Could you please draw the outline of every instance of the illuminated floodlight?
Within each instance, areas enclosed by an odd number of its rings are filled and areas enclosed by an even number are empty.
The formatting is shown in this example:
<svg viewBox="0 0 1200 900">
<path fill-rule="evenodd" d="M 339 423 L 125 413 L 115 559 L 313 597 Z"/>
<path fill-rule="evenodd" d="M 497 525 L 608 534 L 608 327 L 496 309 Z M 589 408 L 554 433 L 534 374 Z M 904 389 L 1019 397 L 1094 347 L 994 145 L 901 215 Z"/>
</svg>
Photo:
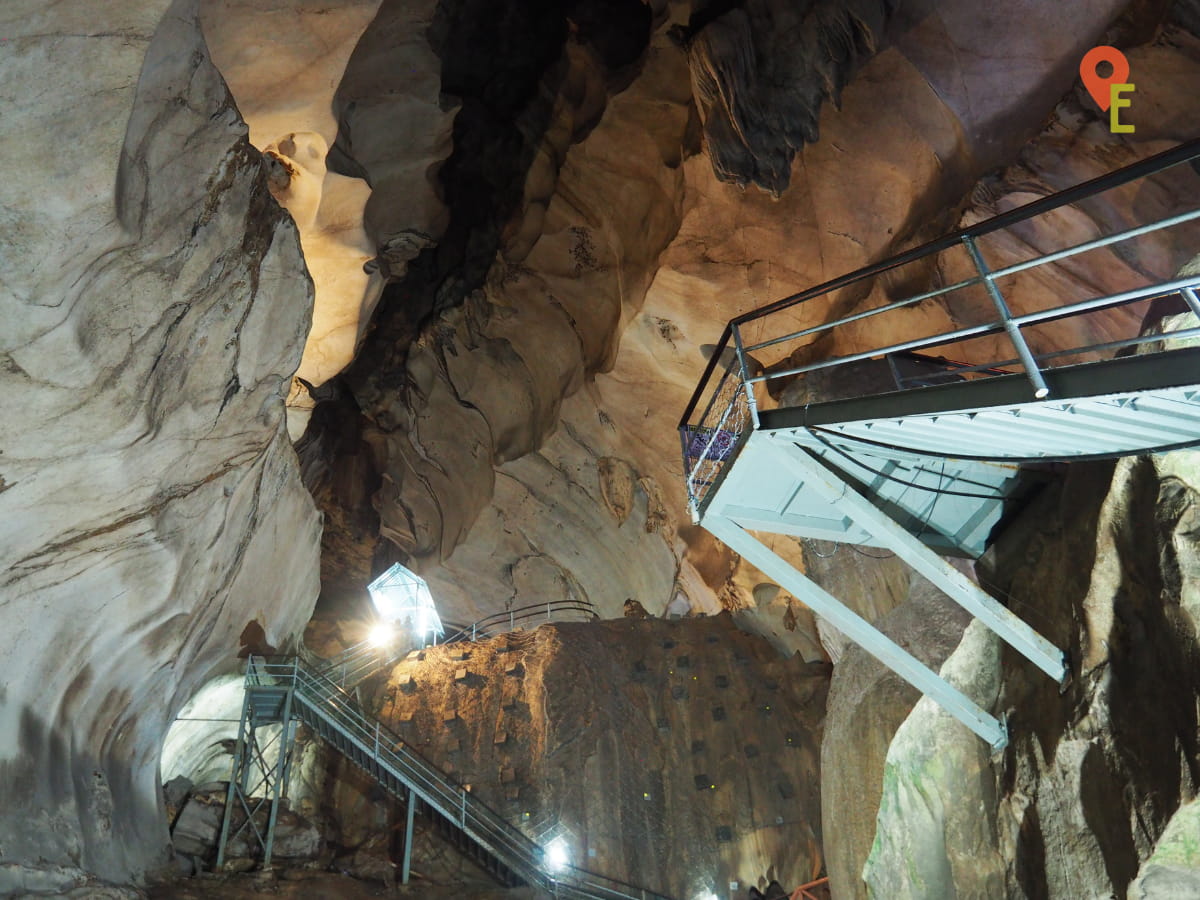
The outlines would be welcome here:
<svg viewBox="0 0 1200 900">
<path fill-rule="evenodd" d="M 382 648 L 386 647 L 394 641 L 397 636 L 397 629 L 393 623 L 386 622 L 382 622 L 373 626 L 368 635 L 368 640 L 373 647 Z"/>
<path fill-rule="evenodd" d="M 547 871 L 552 873 L 564 870 L 569 864 L 568 846 L 564 838 L 560 836 L 553 839 L 545 848 L 545 864 Z"/>
<path fill-rule="evenodd" d="M 400 564 L 395 564 L 369 585 L 368 590 L 381 622 L 402 625 L 415 636 L 427 639 L 442 636 L 444 631 L 427 584 L 424 580 Z"/>
</svg>

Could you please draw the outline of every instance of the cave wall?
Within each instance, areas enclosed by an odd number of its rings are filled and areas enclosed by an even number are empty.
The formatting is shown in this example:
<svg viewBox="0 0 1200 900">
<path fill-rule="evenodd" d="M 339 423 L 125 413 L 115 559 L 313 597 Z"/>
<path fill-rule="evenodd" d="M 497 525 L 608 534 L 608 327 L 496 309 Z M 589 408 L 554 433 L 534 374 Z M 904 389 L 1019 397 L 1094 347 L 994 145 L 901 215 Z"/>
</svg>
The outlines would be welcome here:
<svg viewBox="0 0 1200 900">
<path fill-rule="evenodd" d="M 1184 822 L 1197 785 L 1196 657 L 1194 508 L 1196 501 L 1196 453 L 1185 452 L 1074 467 L 1062 488 L 1050 494 L 995 546 L 987 577 L 1074 659 L 1074 680 L 1062 693 L 975 624 L 942 673 L 985 706 L 1008 711 L 1011 742 L 1000 758 L 990 759 L 986 748 L 925 699 L 901 727 L 888 751 L 875 843 L 862 871 L 869 897 L 972 896 L 1040 897 L 1125 896 L 1178 809 Z M 1186 870 L 1154 874 L 1149 863 L 1143 882 L 1187 885 L 1187 857 L 1164 847 L 1157 865 Z"/>
<path fill-rule="evenodd" d="M 611 615 L 628 595 L 652 608 L 734 609 L 779 646 L 817 658 L 837 642 L 757 573 L 685 523 L 673 423 L 704 363 L 703 348 L 730 315 L 876 259 L 948 226 L 969 186 L 1041 128 L 1050 102 L 1069 89 L 1080 48 L 1098 42 L 1126 4 L 1096 1 L 1012 6 L 1001 21 L 972 4 L 913 5 L 889 21 L 870 12 L 843 55 L 816 66 L 833 85 L 857 69 L 834 108 L 837 90 L 813 90 L 822 139 L 780 168 L 794 135 L 771 136 L 770 188 L 786 173 L 791 186 L 779 199 L 722 182 L 700 138 L 713 113 L 693 96 L 694 48 L 708 46 L 707 68 L 722 69 L 689 4 L 617 4 L 606 18 L 586 2 L 505 7 L 451 0 L 437 5 L 353 4 L 329 65 L 289 61 L 254 114 L 318 136 L 334 152 L 307 174 L 337 188 L 326 212 L 346 258 L 393 277 L 365 334 L 366 292 L 339 340 L 361 347 L 357 363 L 329 383 L 302 449 L 308 482 L 335 526 L 325 545 L 326 582 L 355 597 L 380 565 L 402 555 L 423 570 L 462 619 L 497 609 L 507 599 L 581 593 Z M 27 892 L 78 884 L 90 874 L 125 883 L 164 861 L 168 852 L 154 773 L 165 724 L 207 677 L 227 665 L 249 621 L 259 622 L 267 644 L 283 647 L 307 619 L 315 592 L 319 517 L 301 483 L 284 427 L 283 401 L 309 331 L 312 291 L 295 223 L 271 201 L 271 184 L 201 36 L 195 2 L 39 5 L 21 0 L 4 8 L 4 155 L 18 175 L 1 184 L 4 322 L 0 507 L 4 529 L 1 622 L 7 633 L 0 788 L 16 801 L 0 813 L 1 883 Z M 1186 49 L 1145 82 L 1139 134 L 1168 141 L 1193 126 L 1188 91 L 1158 90 L 1158 72 L 1194 80 L 1194 51 Z M 890 572 L 823 569 L 854 605 L 880 615 L 906 594 Z M 267 27 L 222 48 L 260 54 L 273 32 Z M 789 45 L 839 49 L 809 23 Z M 415 71 L 412 94 L 398 98 L 394 72 Z M 213 20 L 254 5 L 212 2 Z M 415 185 L 415 215 L 395 217 Z M 295 204 L 297 221 L 314 211 L 310 195 Z M 802 565 L 811 548 L 785 548 Z M 746 44 L 733 48 L 745 77 Z M 222 63 L 238 81 L 237 54 Z M 1134 66 L 1158 65 L 1147 49 Z"/>
<path fill-rule="evenodd" d="M 319 515 L 303 488 L 283 422 L 283 399 L 309 324 L 311 292 L 294 226 L 270 199 L 259 158 L 201 39 L 193 2 L 5 4 L 1 149 L 10 171 L 0 186 L 2 285 L 0 488 L 0 630 L 5 634 L 0 714 L 0 892 L 35 893 L 77 886 L 94 877 L 128 885 L 170 859 L 157 770 L 163 735 L 174 713 L 211 673 L 229 665 L 248 622 L 258 621 L 266 641 L 281 647 L 304 625 L 316 596 Z"/>
</svg>

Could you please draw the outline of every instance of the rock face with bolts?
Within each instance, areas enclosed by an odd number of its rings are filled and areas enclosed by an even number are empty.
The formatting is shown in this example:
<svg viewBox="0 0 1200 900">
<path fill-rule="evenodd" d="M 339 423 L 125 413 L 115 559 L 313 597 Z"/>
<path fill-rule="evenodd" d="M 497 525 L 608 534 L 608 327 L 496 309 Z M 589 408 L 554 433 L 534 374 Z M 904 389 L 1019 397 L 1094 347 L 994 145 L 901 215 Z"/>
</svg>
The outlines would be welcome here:
<svg viewBox="0 0 1200 900">
<path fill-rule="evenodd" d="M 754 881 L 771 871 L 799 885 L 821 866 L 817 766 L 829 669 L 782 657 L 764 640 L 741 631 L 726 616 L 677 620 L 633 619 L 557 624 L 472 645 L 470 679 L 462 680 L 461 649 L 430 647 L 424 661 L 406 660 L 395 669 L 390 682 L 413 679 L 423 686 L 409 695 L 380 684 L 374 697 L 384 720 L 433 763 L 453 770 L 485 802 L 538 839 L 550 816 L 573 836 L 572 857 L 595 871 L 674 896 L 685 896 L 690 878 Z"/>
</svg>

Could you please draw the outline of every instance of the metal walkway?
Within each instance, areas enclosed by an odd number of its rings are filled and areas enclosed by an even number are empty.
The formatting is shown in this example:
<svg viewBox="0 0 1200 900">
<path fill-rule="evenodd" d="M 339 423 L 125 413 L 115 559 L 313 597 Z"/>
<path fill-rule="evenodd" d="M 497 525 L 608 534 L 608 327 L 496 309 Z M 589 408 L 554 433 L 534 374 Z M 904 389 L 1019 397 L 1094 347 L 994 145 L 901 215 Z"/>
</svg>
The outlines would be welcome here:
<svg viewBox="0 0 1200 900">
<path fill-rule="evenodd" d="M 831 540 L 892 550 L 1057 682 L 1068 674 L 1062 653 L 946 561 L 944 555 L 976 558 L 1037 482 L 1068 461 L 1169 450 L 1200 443 L 1200 274 L 1163 279 L 1140 275 L 1122 289 L 1085 297 L 1050 296 L 1029 290 L 1022 273 L 1040 269 L 1065 286 L 1064 271 L 1088 283 L 1089 254 L 1112 252 L 1135 261 L 1145 236 L 1166 230 L 1182 261 L 1200 251 L 1200 141 L 1195 141 L 739 317 L 728 324 L 680 423 L 687 493 L 693 519 L 963 722 L 998 751 L 1008 742 L 1005 726 L 763 544 L 752 531 Z M 1125 223 L 1118 230 L 996 269 L 984 257 L 988 235 L 1011 229 L 1072 203 L 1083 209 L 1104 191 L 1137 192 L 1152 174 L 1176 205 L 1169 216 L 1150 223 Z M 927 279 L 931 266 L 971 273 L 949 285 L 845 314 L 907 277 Z M 1148 334 L 1141 331 L 1152 300 L 1173 306 Z M 859 350 L 877 323 L 902 340 Z M 942 327 L 923 311 L 940 298 Z M 1161 257 L 1161 247 L 1142 244 L 1147 258 Z"/>
<path fill-rule="evenodd" d="M 265 867 L 271 864 L 274 830 L 281 800 L 286 797 L 297 722 L 304 722 L 321 738 L 406 804 L 406 826 L 402 880 L 407 884 L 415 810 L 420 804 L 434 815 L 439 829 L 505 886 L 524 884 L 540 888 L 556 897 L 607 900 L 669 900 L 664 896 L 567 865 L 553 866 L 544 849 L 413 750 L 400 737 L 360 711 L 355 701 L 334 682 L 295 658 L 280 662 L 251 656 L 247 665 L 245 700 L 219 844 L 217 867 L 222 867 L 231 840 L 244 833 L 262 848 Z M 265 732 L 266 740 L 257 732 L 265 726 L 276 726 Z"/>
</svg>

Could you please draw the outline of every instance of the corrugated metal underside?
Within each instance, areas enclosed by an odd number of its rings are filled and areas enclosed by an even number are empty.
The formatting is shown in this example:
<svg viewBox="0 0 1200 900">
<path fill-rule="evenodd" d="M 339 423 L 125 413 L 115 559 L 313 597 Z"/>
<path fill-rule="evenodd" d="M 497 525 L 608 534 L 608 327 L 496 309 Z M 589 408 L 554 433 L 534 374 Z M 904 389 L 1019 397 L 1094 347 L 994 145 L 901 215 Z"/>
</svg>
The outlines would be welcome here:
<svg viewBox="0 0 1200 900">
<path fill-rule="evenodd" d="M 1158 389 L 1150 392 L 1022 403 L 1011 406 L 824 424 L 816 433 L 853 439 L 882 448 L 892 448 L 939 457 L 948 455 L 997 460 L 1045 460 L 1131 454 L 1200 443 L 1200 389 L 1192 387 Z M 811 444 L 812 432 L 807 428 L 777 430 L 804 444 Z"/>
<path fill-rule="evenodd" d="M 927 458 L 914 454 L 883 453 L 870 447 L 865 451 L 813 442 L 795 441 L 860 488 L 885 514 L 911 532 L 919 540 L 941 553 L 978 557 L 985 548 L 989 537 L 1018 488 L 1018 468 L 1012 464 Z M 881 546 L 863 522 L 856 522 L 792 471 L 778 465 L 768 446 L 791 438 L 756 431 L 740 452 L 716 493 L 711 508 L 749 530 L 871 546 Z"/>
</svg>

